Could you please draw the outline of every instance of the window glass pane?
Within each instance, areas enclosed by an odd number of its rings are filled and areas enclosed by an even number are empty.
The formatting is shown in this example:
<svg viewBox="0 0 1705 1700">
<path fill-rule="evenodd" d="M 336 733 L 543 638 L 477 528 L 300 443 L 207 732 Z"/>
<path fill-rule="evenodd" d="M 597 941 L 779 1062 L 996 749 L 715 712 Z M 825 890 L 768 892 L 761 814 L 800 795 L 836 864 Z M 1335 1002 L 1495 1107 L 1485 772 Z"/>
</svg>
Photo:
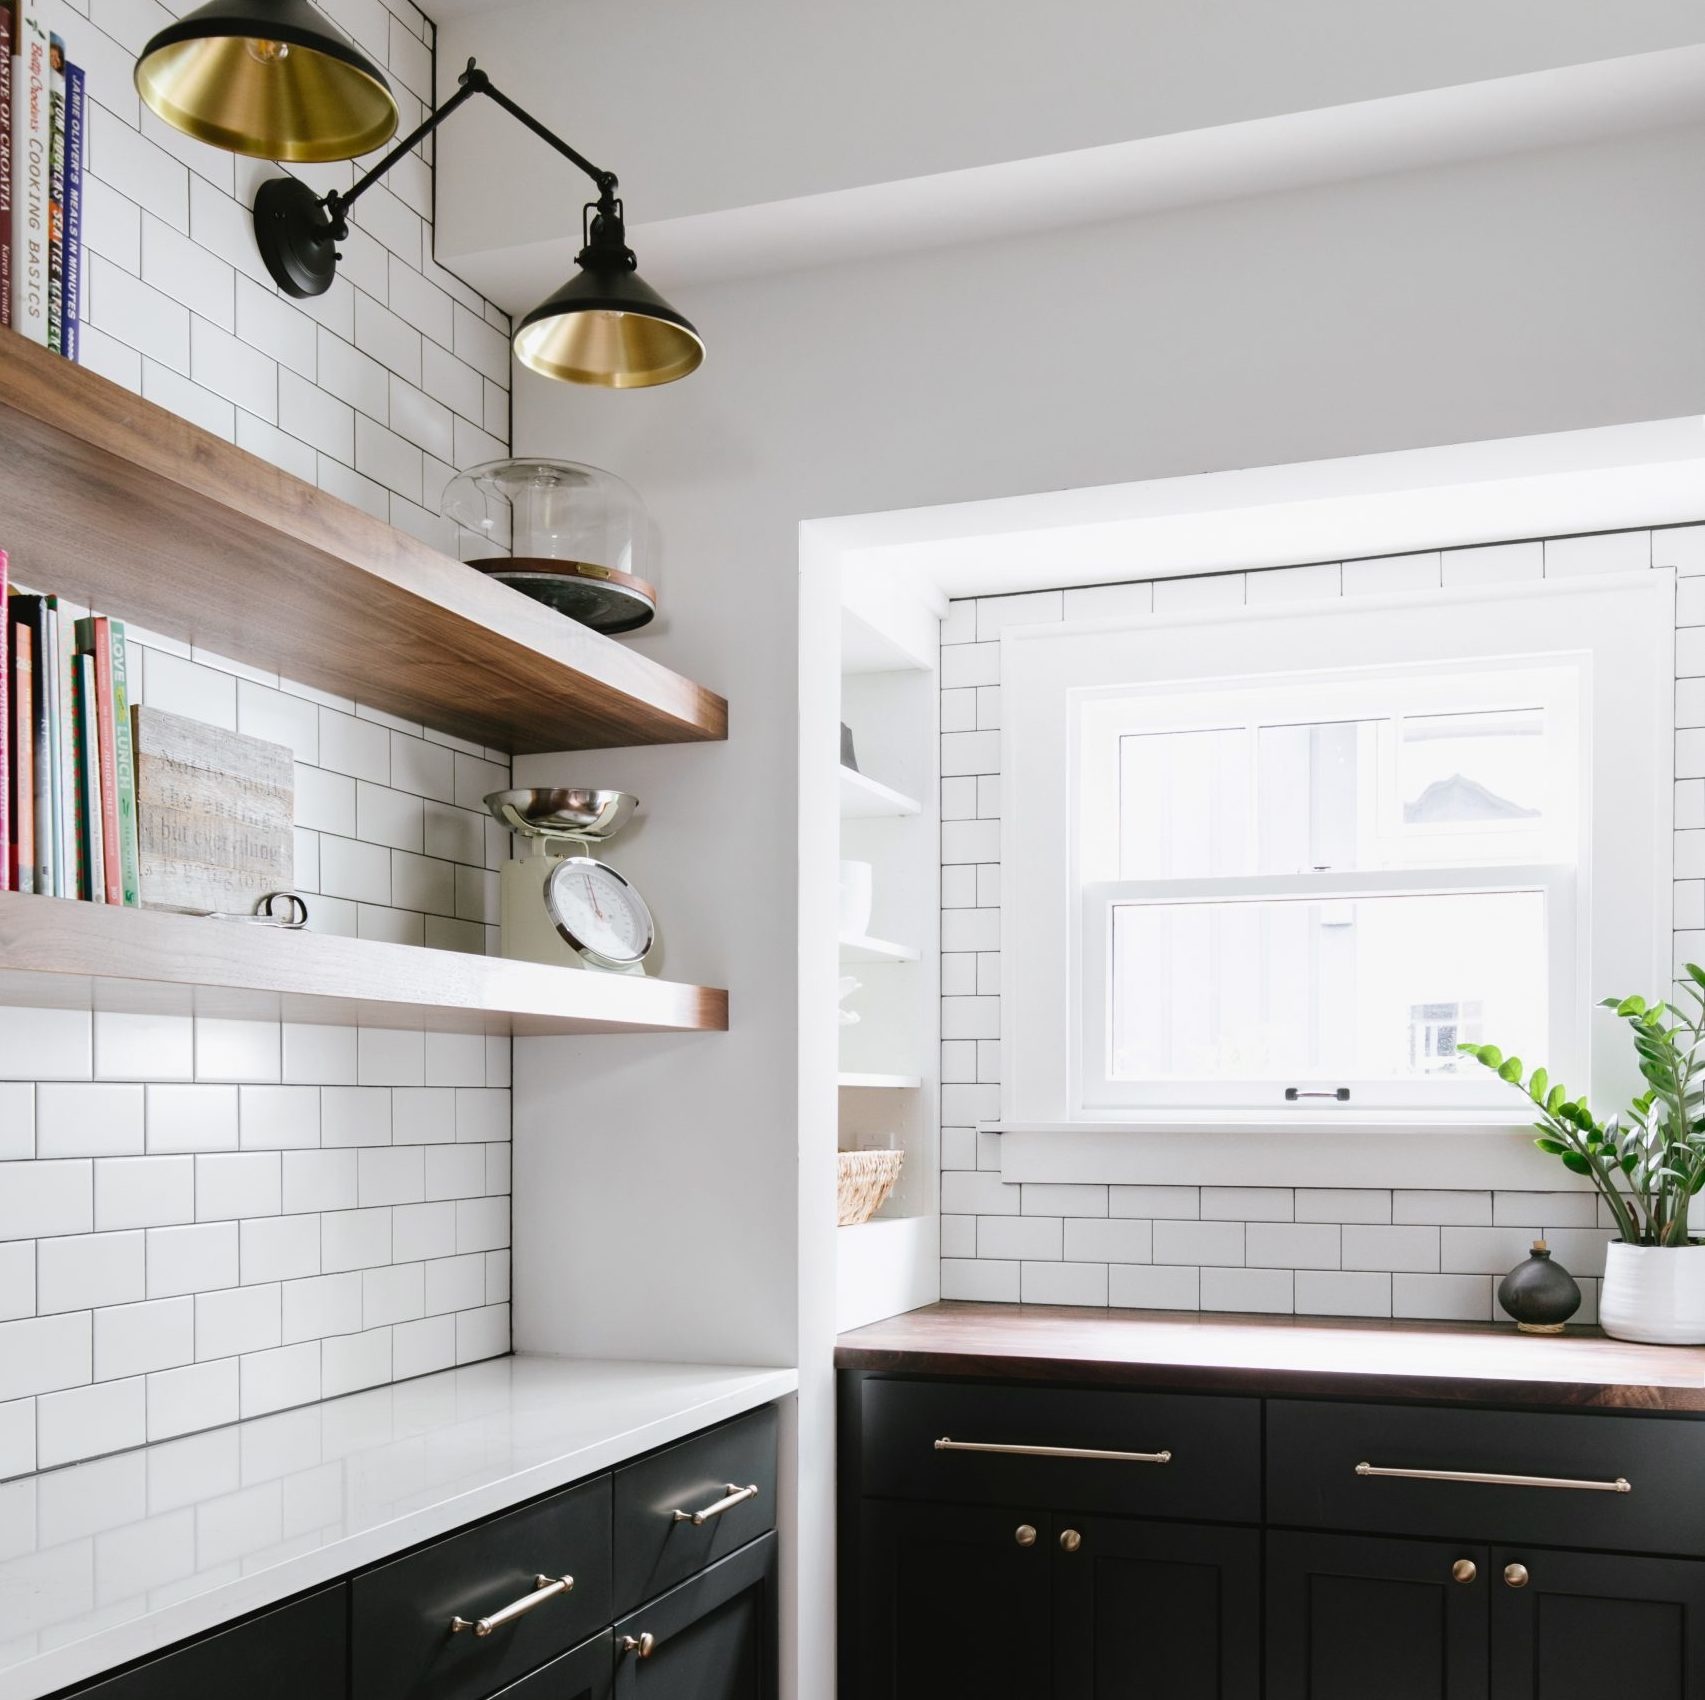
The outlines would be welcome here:
<svg viewBox="0 0 1705 1700">
<path fill-rule="evenodd" d="M 1458 1043 L 1489 1041 L 1536 1062 L 1543 1053 L 1547 1019 L 1544 894 L 1527 892 L 1421 894 L 1328 901 L 1305 899 L 1117 905 L 1112 915 L 1110 1074 L 1125 1080 L 1258 1079 L 1318 1088 L 1358 1081 L 1391 1081 L 1478 1073 L 1479 1065 L 1455 1052 Z"/>
<path fill-rule="evenodd" d="M 1546 776 L 1544 712 L 1535 708 L 1407 717 L 1401 724 L 1398 761 L 1401 820 L 1407 830 L 1464 828 L 1480 832 L 1537 827 L 1541 821 Z"/>
<path fill-rule="evenodd" d="M 1262 726 L 1258 731 L 1260 872 L 1289 873 L 1376 866 L 1379 759 L 1389 721 L 1368 719 L 1323 723 Z"/>
<path fill-rule="evenodd" d="M 1239 875 L 1250 871 L 1250 782 L 1247 729 L 1233 728 L 1126 735 L 1120 741 L 1120 878 L 1135 879 Z"/>
</svg>

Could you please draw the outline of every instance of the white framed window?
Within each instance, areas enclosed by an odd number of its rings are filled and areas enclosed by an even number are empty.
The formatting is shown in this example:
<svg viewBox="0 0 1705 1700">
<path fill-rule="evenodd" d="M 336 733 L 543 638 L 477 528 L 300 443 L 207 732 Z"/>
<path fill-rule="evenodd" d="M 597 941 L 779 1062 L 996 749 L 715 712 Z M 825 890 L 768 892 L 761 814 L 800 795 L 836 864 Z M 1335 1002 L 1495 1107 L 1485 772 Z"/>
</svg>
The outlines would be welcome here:
<svg viewBox="0 0 1705 1700">
<path fill-rule="evenodd" d="M 1668 979 L 1673 587 L 1662 574 L 1241 611 L 1215 618 L 1011 630 L 1003 636 L 1003 1040 L 1007 1122 L 1287 1126 L 1299 1118 L 1470 1124 L 1519 1114 L 1507 1087 L 1456 1050 L 1489 1039 L 1579 1090 L 1627 1083 L 1615 1036 L 1590 1011 L 1605 992 L 1658 991 Z"/>
</svg>

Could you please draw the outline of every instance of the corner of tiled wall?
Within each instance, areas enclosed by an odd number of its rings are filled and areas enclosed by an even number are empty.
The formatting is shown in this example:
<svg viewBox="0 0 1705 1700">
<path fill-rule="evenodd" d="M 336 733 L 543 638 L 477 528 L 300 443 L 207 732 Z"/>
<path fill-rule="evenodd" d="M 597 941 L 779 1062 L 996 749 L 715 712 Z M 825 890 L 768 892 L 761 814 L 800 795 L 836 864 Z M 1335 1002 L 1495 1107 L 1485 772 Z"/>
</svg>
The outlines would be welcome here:
<svg viewBox="0 0 1705 1700">
<path fill-rule="evenodd" d="M 510 1044 L 508 1038 L 294 1025 L 260 1012 L 252 1019 L 198 1017 L 184 1000 L 145 1016 L 62 1008 L 0 1011 L 0 1479 L 509 1351 Z M 255 249 L 250 212 L 256 188 L 283 168 L 226 154 L 180 136 L 140 106 L 131 80 L 135 52 L 172 15 L 154 0 L 100 0 L 64 25 L 71 57 L 87 70 L 91 98 L 84 365 L 452 555 L 457 539 L 436 508 L 453 469 L 509 452 L 509 319 L 431 258 L 431 141 L 362 198 L 333 288 L 314 301 L 290 301 L 273 287 Z M 495 948 L 496 873 L 508 846 L 480 799 L 509 780 L 508 756 L 132 626 L 129 673 L 141 701 L 287 745 L 296 757 L 296 883 L 309 897 L 313 927 L 351 936 L 477 952 Z M 325 10 L 387 69 L 409 130 L 431 100 L 433 26 L 409 0 L 329 0 Z M 295 169 L 318 190 L 347 186 L 367 162 Z"/>
<path fill-rule="evenodd" d="M 954 601 L 943 623 L 941 659 L 942 948 L 942 1297 L 955 1299 L 1168 1309 L 1454 1320 L 1496 1320 L 1495 1286 L 1542 1231 L 1584 1288 L 1583 1321 L 1594 1322 L 1610 1219 L 1592 1195 L 1576 1192 L 1051 1184 L 1002 1182 L 999 1135 L 980 1129 L 1000 1114 L 1000 632 L 1003 625 L 1135 616 L 1316 598 L 1657 568 L 1676 572 L 1675 962 L 1705 958 L 1705 523 L 1215 575 L 1104 585 Z"/>
</svg>

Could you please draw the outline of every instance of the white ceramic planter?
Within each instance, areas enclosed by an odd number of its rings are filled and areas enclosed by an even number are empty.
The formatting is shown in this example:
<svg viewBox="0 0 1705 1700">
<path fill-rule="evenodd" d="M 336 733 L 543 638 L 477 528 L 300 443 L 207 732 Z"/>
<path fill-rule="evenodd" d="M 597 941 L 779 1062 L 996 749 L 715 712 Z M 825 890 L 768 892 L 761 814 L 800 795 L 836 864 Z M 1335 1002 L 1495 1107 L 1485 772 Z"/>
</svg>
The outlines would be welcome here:
<svg viewBox="0 0 1705 1700">
<path fill-rule="evenodd" d="M 1705 1343 L 1705 1245 L 1669 1249 L 1613 1242 L 1608 1247 L 1598 1315 L 1604 1331 L 1615 1338 L 1636 1342 L 1679 1345 Z"/>
</svg>

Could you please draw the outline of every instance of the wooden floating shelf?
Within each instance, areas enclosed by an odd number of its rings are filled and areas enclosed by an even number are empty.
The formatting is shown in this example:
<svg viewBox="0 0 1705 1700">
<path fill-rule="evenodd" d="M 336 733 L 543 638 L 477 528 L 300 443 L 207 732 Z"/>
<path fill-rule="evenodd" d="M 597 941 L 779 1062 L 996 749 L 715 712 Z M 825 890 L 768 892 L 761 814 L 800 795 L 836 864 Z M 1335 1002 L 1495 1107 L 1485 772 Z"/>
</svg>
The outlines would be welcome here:
<svg viewBox="0 0 1705 1700">
<path fill-rule="evenodd" d="M 840 938 L 839 953 L 841 963 L 864 963 L 887 962 L 893 963 L 916 962 L 922 958 L 919 949 L 894 942 L 868 936 Z"/>
<path fill-rule="evenodd" d="M 720 989 L 385 943 L 13 893 L 0 893 L 0 1004 L 127 1010 L 183 1009 L 202 1015 L 523 1035 L 724 1031 L 729 1023 L 727 993 Z"/>
<path fill-rule="evenodd" d="M 552 612 L 504 585 L 8 330 L 0 330 L 0 440 L 4 445 L 0 533 L 16 581 L 404 718 L 513 753 L 714 740 L 726 737 L 726 701 L 632 649 Z"/>
<path fill-rule="evenodd" d="M 921 1077 L 913 1075 L 841 1072 L 837 1078 L 837 1085 L 843 1089 L 916 1089 L 922 1086 Z"/>
<path fill-rule="evenodd" d="M 840 810 L 842 819 L 865 818 L 896 818 L 919 814 L 921 807 L 919 802 L 865 775 L 843 765 L 840 771 Z"/>
</svg>

